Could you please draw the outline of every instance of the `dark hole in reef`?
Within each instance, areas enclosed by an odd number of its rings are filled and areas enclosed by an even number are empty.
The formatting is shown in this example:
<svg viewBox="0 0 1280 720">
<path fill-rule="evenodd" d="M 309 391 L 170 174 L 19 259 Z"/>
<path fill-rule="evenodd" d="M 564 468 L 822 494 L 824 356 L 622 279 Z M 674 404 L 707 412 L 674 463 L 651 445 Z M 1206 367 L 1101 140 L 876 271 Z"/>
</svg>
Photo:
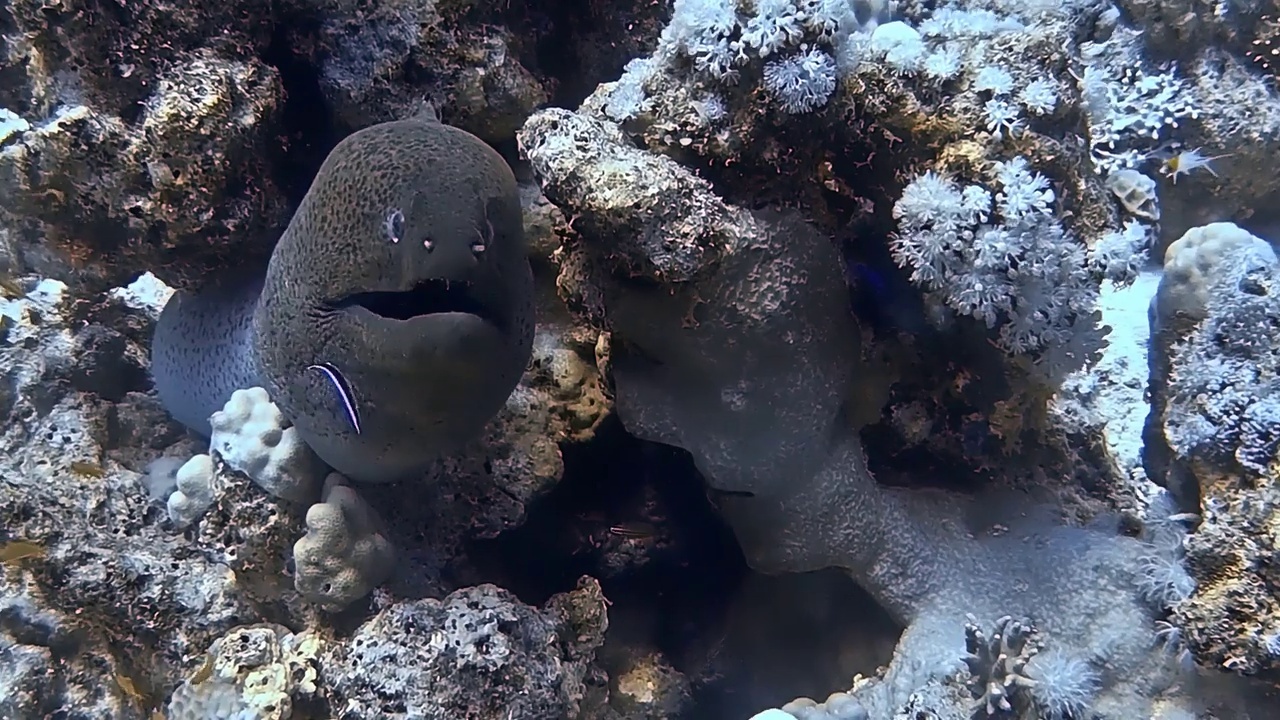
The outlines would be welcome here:
<svg viewBox="0 0 1280 720">
<path fill-rule="evenodd" d="M 492 540 L 475 541 L 468 555 L 483 568 L 482 574 L 531 604 L 542 604 L 553 594 L 572 589 L 583 574 L 597 578 L 612 605 L 609 613 L 636 611 L 656 619 L 650 641 L 669 658 L 682 657 L 700 627 L 715 625 L 708 619 L 719 616 L 748 570 L 732 533 L 716 513 L 686 452 L 632 438 L 612 416 L 603 423 L 592 443 L 563 446 L 565 472 L 561 484 L 530 507 L 527 523 Z"/>
<path fill-rule="evenodd" d="M 280 119 L 278 142 L 267 144 L 268 162 L 273 178 L 284 191 L 289 203 L 296 207 L 309 188 L 324 159 L 345 133 L 337 127 L 321 86 L 319 72 L 312 49 L 319 40 L 323 13 L 303 3 L 279 3 L 277 7 L 277 23 L 263 56 L 263 61 L 279 70 L 285 100 Z"/>
<path fill-rule="evenodd" d="M 541 605 L 553 594 L 572 589 L 581 575 L 596 577 L 610 603 L 607 642 L 597 659 L 612 676 L 624 671 L 629 659 L 654 649 L 691 683 L 690 704 L 678 719 L 736 720 L 804 694 L 822 700 L 828 692 L 845 686 L 852 672 L 870 673 L 887 660 L 900 630 L 852 580 L 838 570 L 773 577 L 750 572 L 732 532 L 712 504 L 722 494 L 707 489 L 686 451 L 633 438 L 611 416 L 588 444 L 563 446 L 565 470 L 561 484 L 529 507 L 527 523 L 494 539 L 471 542 L 467 553 L 479 578 L 508 589 L 528 604 Z"/>
<path fill-rule="evenodd" d="M 456 312 L 474 315 L 501 327 L 505 326 L 502 316 L 473 297 L 471 284 L 466 282 L 431 279 L 419 283 L 407 291 L 375 291 L 352 294 L 334 304 L 337 309 L 361 307 L 378 316 L 390 319 L 403 320 L 435 314 Z"/>
<path fill-rule="evenodd" d="M 636 439 L 625 431 L 615 416 L 605 420 L 590 443 L 562 445 L 565 474 L 554 490 L 531 504 L 525 524 L 494 539 L 476 541 L 468 554 L 498 576 L 494 580 L 530 604 L 541 604 L 554 594 L 572 589 L 583 574 L 599 578 L 608 597 L 636 592 L 650 593 L 663 586 L 704 586 L 708 595 L 729 592 L 747 570 L 731 530 L 719 518 L 687 453 L 677 449 Z M 613 572 L 602 565 L 602 557 L 617 546 L 610 541 L 650 534 L 670 539 L 647 552 L 646 562 Z"/>
</svg>

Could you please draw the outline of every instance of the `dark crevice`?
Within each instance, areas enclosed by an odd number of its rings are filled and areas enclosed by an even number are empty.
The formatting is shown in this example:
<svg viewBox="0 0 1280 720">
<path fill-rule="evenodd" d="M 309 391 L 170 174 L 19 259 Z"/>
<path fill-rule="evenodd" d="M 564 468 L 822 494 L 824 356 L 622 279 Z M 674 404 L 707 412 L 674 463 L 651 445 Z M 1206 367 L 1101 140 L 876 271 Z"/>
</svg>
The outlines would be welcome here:
<svg viewBox="0 0 1280 720">
<path fill-rule="evenodd" d="M 325 158 L 341 138 L 321 89 L 319 71 L 312 58 L 298 48 L 299 40 L 315 34 L 318 30 L 319 20 L 298 11 L 280 11 L 275 29 L 262 60 L 279 71 L 285 98 L 281 116 L 280 154 L 275 163 L 275 178 L 285 193 L 290 205 L 296 206 L 304 196 Z"/>
<path fill-rule="evenodd" d="M 701 641 L 699 628 L 715 627 L 748 570 L 732 532 L 717 515 L 687 452 L 639 440 L 627 434 L 615 417 L 606 421 L 591 443 L 564 447 L 565 478 L 553 491 L 530 506 L 527 523 L 493 540 L 477 541 L 469 554 L 499 584 L 530 604 L 542 604 L 554 593 L 572 590 L 581 575 L 596 577 L 612 605 L 611 615 L 637 612 L 655 618 L 652 635 L 644 640 L 671 658 L 684 657 L 690 645 Z"/>
<path fill-rule="evenodd" d="M 577 43 L 591 23 L 591 0 L 568 0 L 543 5 L 538 9 L 547 15 L 546 25 L 551 30 L 539 38 L 535 51 L 537 66 L 544 74 L 561 80 L 550 102 L 554 106 L 575 107 L 594 90 L 596 83 L 594 79 L 583 77 L 583 66 L 582 59 L 577 51 Z"/>
</svg>

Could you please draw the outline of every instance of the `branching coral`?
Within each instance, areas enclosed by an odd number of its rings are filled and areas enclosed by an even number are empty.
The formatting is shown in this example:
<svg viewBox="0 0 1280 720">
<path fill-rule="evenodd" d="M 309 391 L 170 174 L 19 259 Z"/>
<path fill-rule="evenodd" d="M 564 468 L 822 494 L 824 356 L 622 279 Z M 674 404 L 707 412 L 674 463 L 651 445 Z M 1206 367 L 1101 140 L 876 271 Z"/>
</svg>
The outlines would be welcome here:
<svg viewBox="0 0 1280 720">
<path fill-rule="evenodd" d="M 1012 712 L 1014 708 L 1010 700 L 1013 694 L 1035 686 L 1035 681 L 1025 674 L 1026 665 L 1036 652 L 1036 647 L 1032 640 L 1035 630 L 1028 624 L 1006 616 L 997 619 L 994 630 L 989 637 L 979 625 L 977 619 L 970 615 L 965 625 L 966 647 L 967 655 L 963 658 L 971 676 L 969 684 L 972 695 L 982 703 L 977 714 L 994 715 L 1000 712 Z"/>
</svg>

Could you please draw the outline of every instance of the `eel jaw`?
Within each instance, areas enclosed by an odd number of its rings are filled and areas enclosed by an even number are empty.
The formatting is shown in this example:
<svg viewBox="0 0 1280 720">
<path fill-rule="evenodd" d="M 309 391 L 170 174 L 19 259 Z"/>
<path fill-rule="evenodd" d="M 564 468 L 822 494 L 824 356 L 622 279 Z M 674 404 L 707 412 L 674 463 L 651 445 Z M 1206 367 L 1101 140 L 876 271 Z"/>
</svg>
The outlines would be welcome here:
<svg viewBox="0 0 1280 720">
<path fill-rule="evenodd" d="M 340 310 L 359 307 L 377 316 L 393 320 L 406 321 L 414 318 L 447 313 L 458 313 L 472 315 L 504 330 L 509 323 L 500 310 L 482 299 L 471 281 L 433 278 L 420 281 L 407 290 L 397 291 L 372 291 L 356 293 L 342 298 L 333 304 L 334 308 Z"/>
</svg>

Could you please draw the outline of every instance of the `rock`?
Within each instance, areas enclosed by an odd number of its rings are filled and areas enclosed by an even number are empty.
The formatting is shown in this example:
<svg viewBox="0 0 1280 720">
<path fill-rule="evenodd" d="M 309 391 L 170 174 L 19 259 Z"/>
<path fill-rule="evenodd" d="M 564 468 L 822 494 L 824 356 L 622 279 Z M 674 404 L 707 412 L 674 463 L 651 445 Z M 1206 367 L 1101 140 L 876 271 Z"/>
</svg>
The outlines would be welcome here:
<svg viewBox="0 0 1280 720">
<path fill-rule="evenodd" d="M 352 720 L 376 715 L 388 718 L 432 717 L 521 718 L 550 717 L 571 719 L 595 716 L 585 702 L 589 684 L 601 681 L 590 666 L 594 651 L 604 641 L 603 599 L 595 582 L 586 580 L 576 591 L 552 599 L 542 610 L 524 605 L 508 592 L 488 584 L 456 591 L 442 600 L 423 600 L 394 604 L 357 629 L 348 641 L 332 649 L 323 657 L 323 677 L 336 696 L 334 718 Z M 581 607 L 580 600 L 600 608 L 586 615 L 561 612 L 565 607 Z"/>
</svg>

